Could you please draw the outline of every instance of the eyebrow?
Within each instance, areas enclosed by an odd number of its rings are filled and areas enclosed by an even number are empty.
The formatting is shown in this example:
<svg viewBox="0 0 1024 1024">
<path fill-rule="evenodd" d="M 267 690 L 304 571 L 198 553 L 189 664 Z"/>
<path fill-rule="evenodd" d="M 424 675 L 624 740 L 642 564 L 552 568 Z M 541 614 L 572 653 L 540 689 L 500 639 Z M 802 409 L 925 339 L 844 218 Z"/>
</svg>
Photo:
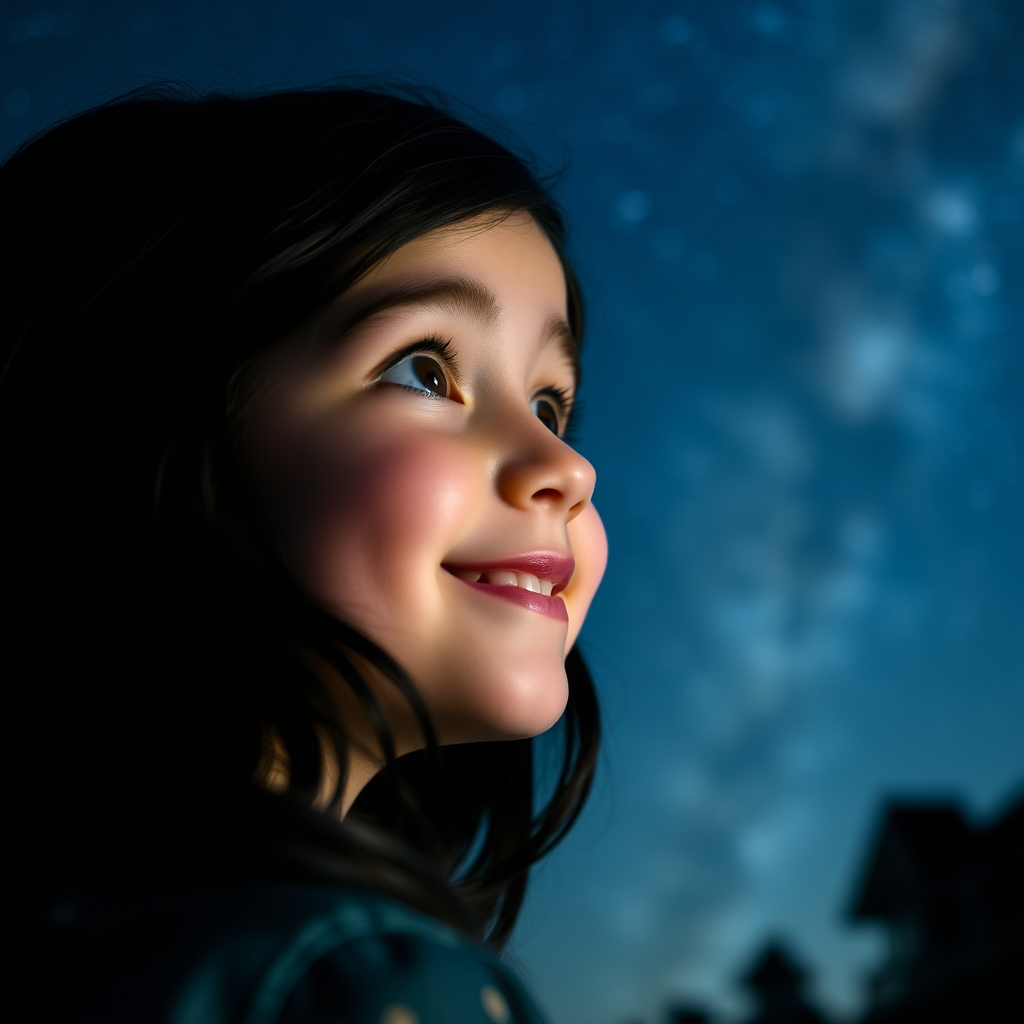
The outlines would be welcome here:
<svg viewBox="0 0 1024 1024">
<path fill-rule="evenodd" d="M 397 307 L 410 306 L 438 310 L 445 313 L 470 316 L 487 326 L 492 326 L 500 317 L 500 304 L 492 291 L 480 283 L 464 277 L 452 277 L 433 282 L 427 285 L 400 287 L 375 296 L 354 311 L 346 321 L 342 334 L 380 312 Z M 541 345 L 554 344 L 571 365 L 575 383 L 580 377 L 579 344 L 568 322 L 562 316 L 551 316 L 545 323 L 541 335 Z"/>
</svg>

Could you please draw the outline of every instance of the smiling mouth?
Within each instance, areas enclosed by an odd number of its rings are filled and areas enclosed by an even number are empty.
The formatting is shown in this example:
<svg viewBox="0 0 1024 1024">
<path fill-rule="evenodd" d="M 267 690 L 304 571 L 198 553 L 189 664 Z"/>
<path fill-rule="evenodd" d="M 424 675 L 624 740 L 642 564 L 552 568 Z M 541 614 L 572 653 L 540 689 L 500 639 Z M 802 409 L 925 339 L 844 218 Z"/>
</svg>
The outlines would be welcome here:
<svg viewBox="0 0 1024 1024">
<path fill-rule="evenodd" d="M 568 621 L 567 611 L 563 600 L 556 596 L 569 584 L 574 568 L 573 558 L 553 553 L 537 553 L 493 562 L 477 564 L 443 564 L 445 570 L 474 589 L 492 596 L 506 599 L 524 607 L 563 621 Z"/>
<path fill-rule="evenodd" d="M 538 593 L 544 596 L 551 596 L 555 584 L 549 579 L 540 578 L 528 572 L 520 572 L 502 569 L 482 572 L 477 570 L 465 569 L 448 569 L 452 574 L 469 583 L 479 583 L 492 586 L 511 587 L 517 587 L 532 593 Z"/>
</svg>

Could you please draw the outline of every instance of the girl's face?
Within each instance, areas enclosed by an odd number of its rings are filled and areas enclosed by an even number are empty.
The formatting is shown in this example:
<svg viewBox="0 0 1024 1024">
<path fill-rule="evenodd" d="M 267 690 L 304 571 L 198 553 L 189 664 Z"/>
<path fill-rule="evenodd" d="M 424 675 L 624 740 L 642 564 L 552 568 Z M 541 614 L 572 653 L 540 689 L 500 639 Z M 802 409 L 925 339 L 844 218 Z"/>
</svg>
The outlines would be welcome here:
<svg viewBox="0 0 1024 1024">
<path fill-rule="evenodd" d="M 425 234 L 380 263 L 313 323 L 289 338 L 274 356 L 275 382 L 256 403 L 252 433 L 258 476 L 264 482 L 284 557 L 300 584 L 325 607 L 388 651 L 415 681 L 444 743 L 532 736 L 556 722 L 567 700 L 564 657 L 575 640 L 604 570 L 607 552 L 604 530 L 591 501 L 596 476 L 591 464 L 561 440 L 575 387 L 563 270 L 555 251 L 531 217 L 515 215 L 499 223 L 488 217 Z M 409 707 L 382 683 L 378 690 L 394 721 L 399 753 L 422 744 Z"/>
</svg>

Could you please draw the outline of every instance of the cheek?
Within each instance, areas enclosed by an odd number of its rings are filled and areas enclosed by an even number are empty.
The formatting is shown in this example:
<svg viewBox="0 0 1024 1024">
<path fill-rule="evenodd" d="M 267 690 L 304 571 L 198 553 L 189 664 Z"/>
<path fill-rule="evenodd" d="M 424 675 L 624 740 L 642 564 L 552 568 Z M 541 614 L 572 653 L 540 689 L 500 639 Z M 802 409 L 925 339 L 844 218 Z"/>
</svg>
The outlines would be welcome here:
<svg viewBox="0 0 1024 1024">
<path fill-rule="evenodd" d="M 423 599 L 434 583 L 442 559 L 476 498 L 471 478 L 455 445 L 444 438 L 406 434 L 399 436 L 378 435 L 371 442 L 352 437 L 344 450 L 333 452 L 306 471 L 302 486 L 294 490 L 300 498 L 285 530 L 292 567 L 302 586 L 361 626 L 390 625 L 401 617 L 424 615 Z"/>
<path fill-rule="evenodd" d="M 607 562 L 608 550 L 607 537 L 602 521 L 593 504 L 589 504 L 568 526 L 568 534 L 576 565 L 572 583 L 566 598 L 566 603 L 570 621 L 566 644 L 566 652 L 574 644 L 593 598 L 603 577 Z"/>
</svg>

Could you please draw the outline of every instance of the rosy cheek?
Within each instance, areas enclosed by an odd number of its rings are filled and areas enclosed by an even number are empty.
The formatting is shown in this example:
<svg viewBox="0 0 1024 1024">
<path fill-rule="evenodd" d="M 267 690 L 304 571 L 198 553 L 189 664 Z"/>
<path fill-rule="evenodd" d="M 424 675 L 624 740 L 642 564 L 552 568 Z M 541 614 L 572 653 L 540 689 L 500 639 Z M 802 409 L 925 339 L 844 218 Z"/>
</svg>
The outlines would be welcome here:
<svg viewBox="0 0 1024 1024">
<path fill-rule="evenodd" d="M 567 651 L 575 641 L 606 568 L 608 552 L 607 536 L 601 519 L 594 505 L 590 503 L 568 526 L 568 534 L 576 565 L 572 581 L 566 595 L 566 602 L 570 620 L 566 644 Z"/>
<path fill-rule="evenodd" d="M 301 511 L 293 520 L 289 547 L 295 554 L 294 568 L 305 588 L 352 618 L 354 625 L 370 625 L 367 616 L 387 626 L 393 618 L 423 613 L 422 596 L 429 589 L 471 494 L 457 456 L 443 440 L 427 436 L 411 443 L 407 433 L 398 443 L 389 444 L 386 437 L 364 446 L 355 437 L 350 448 L 335 453 L 318 467 Z"/>
</svg>

